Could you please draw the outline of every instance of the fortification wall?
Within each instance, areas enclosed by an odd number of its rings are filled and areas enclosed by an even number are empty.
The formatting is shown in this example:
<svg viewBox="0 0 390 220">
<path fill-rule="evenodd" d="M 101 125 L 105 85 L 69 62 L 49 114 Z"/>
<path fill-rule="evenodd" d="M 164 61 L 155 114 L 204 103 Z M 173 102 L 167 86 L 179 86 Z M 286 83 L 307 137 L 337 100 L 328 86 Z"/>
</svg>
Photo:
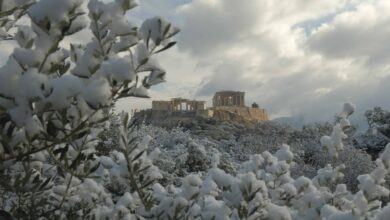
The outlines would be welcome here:
<svg viewBox="0 0 390 220">
<path fill-rule="evenodd" d="M 244 107 L 224 106 L 220 106 L 213 108 L 214 112 L 213 117 L 220 120 L 235 120 L 239 119 L 253 121 L 268 121 L 268 115 L 265 109 L 255 108 Z M 223 114 L 224 111 L 228 113 L 230 114 Z"/>
</svg>

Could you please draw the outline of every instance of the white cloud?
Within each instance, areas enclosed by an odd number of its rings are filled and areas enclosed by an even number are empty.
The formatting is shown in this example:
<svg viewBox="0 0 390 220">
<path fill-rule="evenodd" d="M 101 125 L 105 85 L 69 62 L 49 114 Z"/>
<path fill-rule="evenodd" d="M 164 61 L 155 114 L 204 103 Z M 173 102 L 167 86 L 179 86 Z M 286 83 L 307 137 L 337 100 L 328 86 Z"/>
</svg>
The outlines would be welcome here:
<svg viewBox="0 0 390 220">
<path fill-rule="evenodd" d="M 390 54 L 389 45 L 386 41 L 390 36 L 388 25 L 390 13 L 387 1 L 359 1 L 355 0 L 309 1 L 300 0 L 290 1 L 273 1 L 195 0 L 179 8 L 179 14 L 183 19 L 183 30 L 179 38 L 179 51 L 187 51 L 198 63 L 206 63 L 213 74 L 204 76 L 196 94 L 211 97 L 214 91 L 230 88 L 247 91 L 247 104 L 256 101 L 275 115 L 288 114 L 306 114 L 309 120 L 330 118 L 344 101 L 352 101 L 361 105 L 360 109 L 364 110 L 375 105 L 387 105 L 389 96 L 383 94 L 384 84 L 390 69 L 386 62 Z M 306 21 L 321 21 L 309 31 L 302 26 Z"/>
<path fill-rule="evenodd" d="M 384 0 L 371 2 L 364 2 L 358 5 L 355 10 L 342 13 L 334 17 L 333 21 L 324 24 L 314 31 L 308 40 L 309 49 L 316 51 L 331 59 L 342 59 L 346 58 L 355 59 L 361 59 L 369 65 L 381 65 L 379 68 L 390 61 L 390 45 L 388 41 L 390 34 L 390 28 L 388 24 L 390 23 L 390 1 Z"/>
</svg>

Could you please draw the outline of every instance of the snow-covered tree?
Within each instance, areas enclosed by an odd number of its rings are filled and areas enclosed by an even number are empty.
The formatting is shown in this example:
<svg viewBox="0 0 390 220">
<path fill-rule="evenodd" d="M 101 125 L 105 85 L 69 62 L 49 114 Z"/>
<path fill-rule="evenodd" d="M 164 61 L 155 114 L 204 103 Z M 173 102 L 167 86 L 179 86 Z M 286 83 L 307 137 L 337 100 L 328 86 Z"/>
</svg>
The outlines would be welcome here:
<svg viewBox="0 0 390 220">
<path fill-rule="evenodd" d="M 365 116 L 369 127 L 366 131 L 357 133 L 353 138 L 353 143 L 355 147 L 363 150 L 370 154 L 373 158 L 377 158 L 384 149 L 386 144 L 390 142 L 390 112 L 379 107 L 374 107 L 373 109 L 366 111 Z"/>
<path fill-rule="evenodd" d="M 58 218 L 90 218 L 98 203 L 107 203 L 105 188 L 96 181 L 94 172 L 101 166 L 95 151 L 99 135 L 107 118 L 105 112 L 118 99 L 131 96 L 148 97 L 147 89 L 156 84 L 163 82 L 165 78 L 165 72 L 153 56 L 171 47 L 176 43 L 170 40 L 179 30 L 159 17 L 146 20 L 139 28 L 127 19 L 126 13 L 137 5 L 134 0 L 118 0 L 106 2 L 95 0 L 86 1 L 82 0 L 0 0 L 0 35 L 2 40 L 14 40 L 17 45 L 4 66 L 0 68 L 0 181 L 1 207 L 13 213 L 14 217 L 21 219 Z M 87 28 L 92 34 L 90 41 L 84 45 L 68 44 L 63 39 Z"/>
<path fill-rule="evenodd" d="M 389 138 L 390 138 L 390 112 L 381 108 L 381 107 L 376 106 L 378 107 L 375 107 L 371 110 L 366 111 L 365 115 L 370 128 L 375 128 L 381 132 L 381 133 Z"/>
</svg>

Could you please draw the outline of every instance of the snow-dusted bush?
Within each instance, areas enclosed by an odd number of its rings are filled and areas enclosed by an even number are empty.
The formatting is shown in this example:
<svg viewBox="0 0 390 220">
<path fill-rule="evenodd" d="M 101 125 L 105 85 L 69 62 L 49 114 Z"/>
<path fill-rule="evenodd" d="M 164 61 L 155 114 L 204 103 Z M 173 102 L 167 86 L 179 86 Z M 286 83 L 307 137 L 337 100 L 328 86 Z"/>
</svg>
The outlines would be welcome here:
<svg viewBox="0 0 390 220">
<path fill-rule="evenodd" d="M 135 0 L 118 0 L 106 2 L 95 0 L 86 1 L 82 0 L 6 0 L 0 2 L 0 39 L 15 40 L 17 45 L 0 71 L 0 180 L 1 208 L 11 212 L 17 219 L 80 219 L 91 218 L 100 206 L 115 204 L 110 198 L 111 193 L 105 185 L 102 178 L 96 176 L 102 165 L 101 158 L 95 154 L 101 132 L 107 119 L 105 112 L 120 98 L 132 96 L 147 97 L 147 88 L 164 81 L 165 73 L 153 56 L 171 47 L 176 43 L 170 40 L 179 30 L 159 17 L 148 19 L 139 28 L 128 21 L 126 13 L 136 5 Z M 87 28 L 92 35 L 90 41 L 84 45 L 66 44 L 65 38 Z M 136 178 L 140 178 L 132 164 L 128 166 L 128 172 Z M 121 163 L 121 153 L 110 152 Z M 146 202 L 148 194 L 141 194 L 139 199 Z M 122 183 L 112 180 L 107 183 L 109 186 Z M 151 178 L 137 181 L 142 184 Z M 131 186 L 126 183 L 125 191 Z M 149 161 L 137 165 L 145 164 L 149 166 Z M 127 153 L 124 159 L 129 159 Z M 131 158 L 128 162 L 138 158 Z"/>
<path fill-rule="evenodd" d="M 141 136 L 145 134 L 147 134 L 155 138 L 150 143 L 152 147 L 159 147 L 165 149 L 171 149 L 180 144 L 185 145 L 187 145 L 191 140 L 191 136 L 189 132 L 185 130 L 181 127 L 175 127 L 169 130 L 154 126 L 150 125 L 146 125 L 144 124 L 136 131 L 137 135 Z"/>
<path fill-rule="evenodd" d="M 390 112 L 387 110 L 385 110 L 380 107 L 375 107 L 374 109 L 366 111 L 365 115 L 367 119 L 368 125 L 369 123 L 370 128 L 374 128 L 376 130 L 380 132 L 387 137 L 390 138 Z"/>
<path fill-rule="evenodd" d="M 298 177 L 302 175 L 312 178 L 317 174 L 317 170 L 323 167 L 328 163 L 332 162 L 330 158 L 326 156 L 326 153 L 319 143 L 321 137 L 331 132 L 333 126 L 329 123 L 318 123 L 307 125 L 302 129 L 297 129 L 273 123 L 258 123 L 255 128 L 240 127 L 240 125 L 222 123 L 222 128 L 229 128 L 230 135 L 223 139 L 214 139 L 214 135 L 208 135 L 220 130 L 220 123 L 210 124 L 199 121 L 197 122 L 207 129 L 201 132 L 198 128 L 187 130 L 183 127 L 176 127 L 169 129 L 151 125 L 142 125 L 136 132 L 138 136 L 149 135 L 153 138 L 149 145 L 152 150 L 157 147 L 161 149 L 161 154 L 157 161 L 158 165 L 164 173 L 164 181 L 160 183 L 164 185 L 168 182 L 177 182 L 177 177 L 182 177 L 188 174 L 192 168 L 185 163 L 190 155 L 189 151 L 191 142 L 205 147 L 207 154 L 207 158 L 204 163 L 205 166 L 210 167 L 216 151 L 220 158 L 220 168 L 229 173 L 234 173 L 241 163 L 247 161 L 251 155 L 261 153 L 267 150 L 272 153 L 276 152 L 283 143 L 288 143 L 292 152 L 294 153 L 296 164 L 292 166 L 291 173 L 294 178 Z M 346 164 L 344 182 L 352 191 L 356 191 L 358 183 L 357 176 L 362 173 L 366 173 L 372 170 L 375 165 L 368 154 L 351 146 L 348 137 L 344 151 L 340 151 L 340 157 L 336 162 Z M 208 132 L 213 129 L 214 132 Z"/>
<path fill-rule="evenodd" d="M 186 176 L 182 181 L 182 186 L 169 186 L 165 188 L 158 184 L 153 187 L 158 205 L 152 209 L 149 217 L 160 219 L 180 218 L 217 219 L 261 219 L 265 218 L 272 219 L 369 219 L 384 219 L 389 208 L 387 206 L 382 209 L 380 198 L 388 196 L 388 191 L 384 186 L 384 175 L 389 172 L 388 162 L 390 145 L 376 162 L 376 168 L 371 173 L 358 176 L 359 190 L 355 195 L 348 191 L 345 184 L 340 184 L 344 176 L 343 172 L 345 165 L 339 165 L 335 167 L 330 164 L 319 170 L 313 180 L 306 177 L 291 178 L 290 172 L 293 161 L 293 154 L 288 145 L 284 145 L 273 155 L 266 151 L 260 154 L 252 155 L 248 161 L 241 164 L 237 174 L 229 174 L 218 168 L 216 163 L 206 173 L 202 172 Z M 342 120 L 334 126 L 331 136 L 323 136 L 322 143 L 327 150 L 333 162 L 340 159 L 344 148 L 343 139 L 346 138 L 344 131 L 349 125 L 347 117 L 352 113 L 354 106 L 347 104 L 341 114 Z"/>
<path fill-rule="evenodd" d="M 108 119 L 105 124 L 104 126 L 104 130 L 99 136 L 100 140 L 101 140 L 99 144 L 96 148 L 98 154 L 106 155 L 107 154 L 113 149 L 117 147 L 119 144 L 119 129 L 121 124 L 120 115 L 112 113 L 107 113 Z"/>
<path fill-rule="evenodd" d="M 356 147 L 365 151 L 371 155 L 376 159 L 389 141 L 390 143 L 390 112 L 379 107 L 376 107 L 371 110 L 366 111 L 365 115 L 368 123 L 369 127 L 366 131 L 360 132 L 354 136 L 353 142 Z"/>
<path fill-rule="evenodd" d="M 350 192 L 344 182 L 346 166 L 338 162 L 345 160 L 342 153 L 346 150 L 343 141 L 346 137 L 345 132 L 349 125 L 347 117 L 351 114 L 354 106 L 347 104 L 341 114 L 342 120 L 334 126 L 330 136 L 323 136 L 322 145 L 329 152 L 330 163 L 319 169 L 313 179 L 302 176 L 294 178 L 290 175 L 296 159 L 288 145 L 283 145 L 272 154 L 267 151 L 249 156 L 249 160 L 242 163 L 238 162 L 236 172 L 229 172 L 220 168 L 222 162 L 221 155 L 216 148 L 216 144 L 208 145 L 206 141 L 190 138 L 172 146 L 165 147 L 173 152 L 181 149 L 186 159 L 182 161 L 195 160 L 194 167 L 185 170 L 185 175 L 177 176 L 174 182 L 165 182 L 162 186 L 158 181 L 146 190 L 153 195 L 152 204 L 149 210 L 140 202 L 132 204 L 139 204 L 136 213 L 147 218 L 158 219 L 385 219 L 389 208 L 383 201 L 389 194 L 384 178 L 389 172 L 390 144 L 376 162 L 376 166 L 374 170 L 358 177 L 357 193 Z M 152 133 L 159 134 L 170 131 L 155 127 Z M 196 159 L 201 159 L 205 162 L 207 169 L 198 163 Z M 148 152 L 159 148 L 151 144 Z M 137 194 L 131 194 L 133 201 L 137 201 Z M 161 156 L 153 157 L 153 161 L 157 161 Z M 159 154 L 164 155 L 164 146 Z M 176 129 L 172 134 L 173 140 L 175 137 Z M 158 142 L 158 135 L 152 138 Z M 207 151 L 215 151 L 207 156 Z M 175 161 L 176 156 L 168 158 Z M 172 170 L 179 170 L 178 166 Z M 131 212 L 134 208 L 125 212 Z M 163 177 L 167 174 L 162 172 Z M 190 151 L 193 155 L 188 155 Z"/>
<path fill-rule="evenodd" d="M 182 218 L 215 219 L 256 219 L 260 218 L 281 219 L 385 219 L 389 206 L 382 208 L 380 197 L 388 197 L 389 191 L 384 186 L 384 177 L 389 171 L 389 162 L 390 144 L 376 162 L 377 167 L 370 173 L 358 176 L 359 190 L 355 195 L 346 190 L 346 186 L 340 183 L 344 176 L 342 170 L 346 167 L 342 165 L 334 167 L 330 164 L 319 170 L 317 175 L 312 180 L 306 177 L 292 178 L 290 174 L 290 169 L 293 162 L 293 155 L 288 145 L 284 145 L 273 155 L 268 152 L 251 156 L 250 160 L 242 164 L 238 174 L 234 175 L 228 174 L 214 165 L 208 172 L 189 175 L 183 178 L 181 187 L 170 186 L 165 188 L 158 184 L 153 187 L 158 205 L 151 210 L 149 217 L 160 219 Z M 344 145 L 342 141 L 345 137 L 344 131 L 349 125 L 347 117 L 354 109 L 352 105 L 346 105 L 342 114 L 343 120 L 334 126 L 331 136 L 323 136 L 322 143 L 333 159 L 337 159 L 343 150 Z"/>
</svg>

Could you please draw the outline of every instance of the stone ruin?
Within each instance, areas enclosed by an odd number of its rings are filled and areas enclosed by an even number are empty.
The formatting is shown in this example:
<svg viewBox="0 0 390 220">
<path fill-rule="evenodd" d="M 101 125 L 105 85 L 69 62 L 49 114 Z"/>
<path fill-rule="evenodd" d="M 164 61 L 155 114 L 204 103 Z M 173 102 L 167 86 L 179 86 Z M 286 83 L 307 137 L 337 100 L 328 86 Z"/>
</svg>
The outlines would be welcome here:
<svg viewBox="0 0 390 220">
<path fill-rule="evenodd" d="M 175 112 L 193 112 L 204 111 L 205 109 L 205 101 L 201 101 L 185 99 L 181 98 L 174 98 L 169 101 L 153 101 L 152 104 L 152 110 L 164 111 Z"/>
<path fill-rule="evenodd" d="M 221 92 L 216 92 L 213 98 L 213 107 L 226 106 L 238 106 L 245 107 L 245 92 L 233 91 L 219 91 Z"/>
<path fill-rule="evenodd" d="M 209 109 L 212 111 L 208 114 L 214 118 L 225 121 L 225 120 L 232 121 L 268 121 L 268 115 L 265 109 L 250 107 L 245 106 L 245 92 L 235 91 L 220 91 L 216 92 L 213 98 L 213 107 Z"/>
<path fill-rule="evenodd" d="M 213 107 L 209 108 L 206 108 L 206 101 L 193 100 L 180 98 L 174 98 L 169 101 L 152 101 L 152 108 L 149 112 L 151 118 L 167 118 L 176 116 L 183 117 L 189 117 L 200 116 L 206 118 L 213 118 L 220 121 L 235 121 L 239 122 L 250 121 L 268 121 L 267 111 L 264 109 L 245 106 L 245 92 L 235 91 L 217 91 L 212 99 Z"/>
</svg>

